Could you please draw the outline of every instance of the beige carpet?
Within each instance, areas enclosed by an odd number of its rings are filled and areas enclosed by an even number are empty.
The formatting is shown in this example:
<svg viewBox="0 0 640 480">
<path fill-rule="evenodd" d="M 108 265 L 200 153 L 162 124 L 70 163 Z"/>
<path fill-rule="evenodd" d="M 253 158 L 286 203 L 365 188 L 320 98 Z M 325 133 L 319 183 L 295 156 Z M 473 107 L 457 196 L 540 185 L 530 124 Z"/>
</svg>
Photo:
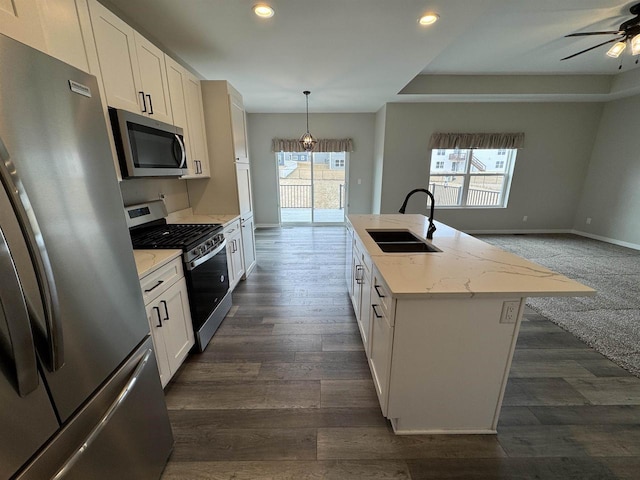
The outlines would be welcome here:
<svg viewBox="0 0 640 480">
<path fill-rule="evenodd" d="M 598 293 L 593 297 L 573 297 L 531 298 L 526 302 L 530 307 L 571 333 L 625 369 L 640 377 L 640 251 L 614 245 L 570 234 L 548 235 L 476 235 L 480 239 L 565 275 L 595 289 Z"/>
</svg>

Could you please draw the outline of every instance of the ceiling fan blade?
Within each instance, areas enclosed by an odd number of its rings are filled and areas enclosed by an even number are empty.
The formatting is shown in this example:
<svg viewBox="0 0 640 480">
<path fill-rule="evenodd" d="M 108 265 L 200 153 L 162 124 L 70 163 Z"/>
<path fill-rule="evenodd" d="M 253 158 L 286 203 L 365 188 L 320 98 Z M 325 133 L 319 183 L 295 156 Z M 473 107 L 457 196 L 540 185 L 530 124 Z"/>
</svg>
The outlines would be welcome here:
<svg viewBox="0 0 640 480">
<path fill-rule="evenodd" d="M 570 37 L 586 36 L 599 35 L 606 35 L 621 34 L 625 32 L 621 31 L 617 30 L 619 31 L 608 31 L 592 32 L 588 32 L 574 33 L 566 35 L 565 34 L 565 38 Z"/>
<path fill-rule="evenodd" d="M 581 51 L 567 57 L 561 59 L 561 61 L 564 60 L 570 59 L 577 56 L 604 45 L 618 41 L 619 41 L 625 38 L 623 35 L 622 37 L 618 37 L 601 43 Z"/>
</svg>

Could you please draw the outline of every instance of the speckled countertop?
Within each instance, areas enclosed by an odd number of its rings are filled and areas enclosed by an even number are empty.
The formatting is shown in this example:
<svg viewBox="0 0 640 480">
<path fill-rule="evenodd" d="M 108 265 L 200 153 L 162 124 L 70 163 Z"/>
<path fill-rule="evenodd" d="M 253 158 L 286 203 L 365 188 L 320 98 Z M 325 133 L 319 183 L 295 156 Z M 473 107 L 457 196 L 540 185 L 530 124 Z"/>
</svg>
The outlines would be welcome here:
<svg viewBox="0 0 640 480">
<path fill-rule="evenodd" d="M 596 294 L 594 290 L 551 270 L 500 249 L 436 221 L 437 230 L 431 243 L 442 251 L 435 253 L 383 253 L 366 231 L 370 229 L 395 229 L 408 230 L 425 240 L 429 220 L 425 216 L 416 214 L 387 214 L 383 215 L 349 215 L 348 220 L 393 294 L 398 297 L 408 296 L 425 298 L 466 297 L 509 297 L 583 296 Z"/>
</svg>

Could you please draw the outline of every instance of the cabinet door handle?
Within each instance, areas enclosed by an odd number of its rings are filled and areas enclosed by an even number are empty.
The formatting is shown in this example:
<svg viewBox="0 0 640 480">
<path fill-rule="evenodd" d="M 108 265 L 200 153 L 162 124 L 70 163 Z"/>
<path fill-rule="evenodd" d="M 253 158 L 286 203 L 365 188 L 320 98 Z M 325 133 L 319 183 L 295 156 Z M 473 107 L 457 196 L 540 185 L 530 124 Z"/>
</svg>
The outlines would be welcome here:
<svg viewBox="0 0 640 480">
<path fill-rule="evenodd" d="M 356 269 L 355 279 L 358 284 L 362 284 L 363 282 L 363 278 L 362 277 L 358 277 L 358 272 L 362 272 L 363 271 L 363 267 L 362 265 L 358 265 L 357 264 Z"/>
<path fill-rule="evenodd" d="M 141 100 L 142 108 L 142 112 L 147 112 L 145 97 L 144 93 L 143 91 L 139 91 L 139 95 Z"/>
<path fill-rule="evenodd" d="M 379 314 L 378 313 L 376 307 L 378 307 L 378 305 L 374 304 L 372 304 L 372 308 L 375 316 L 377 318 L 382 318 L 383 316 Z"/>
<path fill-rule="evenodd" d="M 155 306 L 154 308 L 153 306 L 153 310 L 155 310 L 157 314 L 158 321 L 158 325 L 155 326 L 160 327 L 162 327 L 162 321 L 160 313 L 160 311 L 159 307 Z"/>
<path fill-rule="evenodd" d="M 149 293 L 150 292 L 161 285 L 164 281 L 163 280 L 159 280 L 154 286 L 149 289 L 144 289 L 145 293 Z"/>
<path fill-rule="evenodd" d="M 163 304 L 165 312 L 165 318 L 162 320 L 166 321 L 170 319 L 169 315 L 167 303 L 167 302 L 163 300 L 159 303 Z"/>
<path fill-rule="evenodd" d="M 201 163 L 199 160 L 194 160 L 196 168 L 196 174 L 202 174 Z"/>
<path fill-rule="evenodd" d="M 383 298 L 386 296 L 382 294 L 381 294 L 379 289 L 380 287 L 379 285 L 375 285 L 374 287 L 378 296 L 381 298 Z"/>
<path fill-rule="evenodd" d="M 149 102 L 149 112 L 148 112 L 151 116 L 154 113 L 153 110 L 151 95 L 150 94 L 146 94 L 146 96 Z"/>
</svg>

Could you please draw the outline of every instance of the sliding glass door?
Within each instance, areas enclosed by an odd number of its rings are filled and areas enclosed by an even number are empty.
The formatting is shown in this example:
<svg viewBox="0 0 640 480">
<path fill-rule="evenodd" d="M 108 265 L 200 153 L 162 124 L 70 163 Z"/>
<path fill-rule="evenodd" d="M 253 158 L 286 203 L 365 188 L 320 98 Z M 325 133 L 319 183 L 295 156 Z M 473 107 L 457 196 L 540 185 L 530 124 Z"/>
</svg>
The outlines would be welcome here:
<svg viewBox="0 0 640 480">
<path fill-rule="evenodd" d="M 303 152 L 280 152 L 275 154 L 278 167 L 280 223 L 285 224 L 326 223 L 336 224 L 344 222 L 346 199 L 346 174 L 347 154 L 343 152 L 315 153 Z"/>
</svg>

